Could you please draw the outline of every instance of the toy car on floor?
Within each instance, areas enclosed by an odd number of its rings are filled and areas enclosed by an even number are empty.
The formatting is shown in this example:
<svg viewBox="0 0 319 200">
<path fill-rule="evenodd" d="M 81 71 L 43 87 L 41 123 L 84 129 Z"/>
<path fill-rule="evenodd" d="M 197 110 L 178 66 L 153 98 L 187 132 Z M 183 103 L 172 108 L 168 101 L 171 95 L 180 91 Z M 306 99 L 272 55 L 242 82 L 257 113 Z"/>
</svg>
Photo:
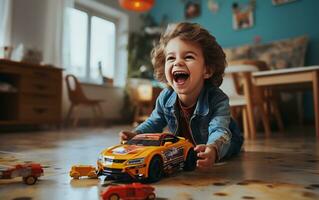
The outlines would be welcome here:
<svg viewBox="0 0 319 200">
<path fill-rule="evenodd" d="M 153 200 L 157 197 L 156 196 L 154 192 L 155 188 L 151 186 L 139 183 L 134 183 L 130 184 L 118 185 L 112 186 L 108 186 L 106 190 L 101 193 L 101 196 L 103 200 L 120 200 L 118 199 L 126 200 L 130 199 L 139 200 Z"/>
<path fill-rule="evenodd" d="M 75 179 L 78 179 L 83 176 L 86 176 L 90 178 L 97 178 L 96 168 L 94 166 L 88 165 L 73 165 L 69 173 L 70 176 Z"/>
<path fill-rule="evenodd" d="M 125 144 L 122 144 L 108 148 L 102 151 L 97 162 L 99 175 L 105 175 L 107 179 L 116 180 L 126 179 L 124 180 L 132 179 L 145 180 L 151 182 L 155 182 L 161 179 L 164 174 L 168 174 L 175 168 L 182 168 L 187 171 L 191 171 L 195 169 L 197 156 L 196 155 L 193 144 L 187 140 L 181 137 L 177 137 L 168 133 L 156 133 L 154 134 L 139 134 L 134 137 Z"/>
<path fill-rule="evenodd" d="M 43 176 L 43 169 L 41 165 L 37 163 L 29 163 L 25 164 L 20 164 L 13 166 L 9 167 L 1 166 L 0 169 L 0 179 L 11 179 L 17 177 L 22 177 L 23 180 L 25 184 L 31 185 L 35 184 L 39 177 L 42 176 Z"/>
</svg>

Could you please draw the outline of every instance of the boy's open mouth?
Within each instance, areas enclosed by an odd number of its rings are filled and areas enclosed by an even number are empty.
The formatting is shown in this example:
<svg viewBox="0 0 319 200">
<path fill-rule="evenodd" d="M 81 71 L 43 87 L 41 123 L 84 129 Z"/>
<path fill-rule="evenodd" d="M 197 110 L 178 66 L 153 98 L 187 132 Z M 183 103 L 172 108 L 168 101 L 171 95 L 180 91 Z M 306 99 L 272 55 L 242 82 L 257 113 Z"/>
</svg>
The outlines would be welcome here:
<svg viewBox="0 0 319 200">
<path fill-rule="evenodd" d="M 181 84 L 185 82 L 189 77 L 189 74 L 187 72 L 175 71 L 177 72 L 173 72 L 173 78 L 176 83 Z"/>
</svg>

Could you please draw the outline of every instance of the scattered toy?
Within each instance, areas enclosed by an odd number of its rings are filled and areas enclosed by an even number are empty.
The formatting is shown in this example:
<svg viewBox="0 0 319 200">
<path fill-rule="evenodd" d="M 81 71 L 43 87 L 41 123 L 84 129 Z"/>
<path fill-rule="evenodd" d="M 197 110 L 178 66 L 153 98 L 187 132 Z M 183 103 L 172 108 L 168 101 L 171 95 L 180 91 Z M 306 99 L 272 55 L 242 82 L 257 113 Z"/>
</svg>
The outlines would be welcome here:
<svg viewBox="0 0 319 200">
<path fill-rule="evenodd" d="M 28 163 L 26 164 L 16 164 L 18 165 L 8 167 L 4 166 L 0 166 L 0 179 L 11 179 L 17 177 L 22 177 L 24 183 L 28 185 L 32 185 L 35 184 L 40 176 L 43 176 L 44 171 L 41 165 L 37 163 Z"/>
<path fill-rule="evenodd" d="M 90 178 L 97 178 L 97 174 L 96 169 L 94 166 L 88 165 L 73 165 L 69 173 L 71 177 L 75 179 L 79 179 L 82 176 L 86 176 Z"/>
<path fill-rule="evenodd" d="M 133 184 L 114 185 L 108 186 L 105 190 L 101 192 L 101 196 L 103 200 L 117 200 L 121 199 L 126 200 L 130 199 L 139 200 L 154 200 L 156 197 L 155 192 L 154 194 L 155 188 L 149 185 L 147 185 L 139 183 L 131 183 Z"/>
<path fill-rule="evenodd" d="M 174 168 L 179 169 L 183 168 L 186 171 L 191 171 L 195 169 L 197 157 L 194 148 L 193 144 L 184 138 L 175 136 L 167 133 L 157 133 L 155 134 L 138 134 L 126 143 L 108 148 L 102 151 L 97 162 L 99 175 L 105 175 L 106 179 L 115 180 L 131 180 L 129 179 L 145 180 L 149 182 L 155 182 L 161 179 L 164 174 L 168 174 L 172 172 Z"/>
</svg>

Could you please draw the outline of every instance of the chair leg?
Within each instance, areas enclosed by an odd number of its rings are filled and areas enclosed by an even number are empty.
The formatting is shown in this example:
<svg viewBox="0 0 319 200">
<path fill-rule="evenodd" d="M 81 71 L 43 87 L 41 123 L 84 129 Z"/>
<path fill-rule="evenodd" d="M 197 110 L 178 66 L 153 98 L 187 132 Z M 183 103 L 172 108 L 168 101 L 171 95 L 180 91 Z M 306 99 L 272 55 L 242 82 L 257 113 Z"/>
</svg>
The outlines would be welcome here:
<svg viewBox="0 0 319 200">
<path fill-rule="evenodd" d="M 250 133 L 248 118 L 247 109 L 244 107 L 243 106 L 242 113 L 243 127 L 244 137 L 245 139 L 249 139 L 250 137 Z"/>
<path fill-rule="evenodd" d="M 74 107 L 74 106 L 72 103 L 68 111 L 65 121 L 65 126 L 67 126 L 70 120 Z"/>
<path fill-rule="evenodd" d="M 273 110 L 276 120 L 278 127 L 280 132 L 283 133 L 284 131 L 284 127 L 282 119 L 282 117 L 278 108 L 278 104 L 274 101 L 271 102 L 273 109 Z"/>
<path fill-rule="evenodd" d="M 79 118 L 78 111 L 77 111 L 79 107 L 79 106 L 75 107 L 74 106 L 75 115 L 74 113 L 73 127 L 77 127 L 78 122 Z"/>
<path fill-rule="evenodd" d="M 271 130 L 270 128 L 268 115 L 267 115 L 265 110 L 263 106 L 264 105 L 258 105 L 258 108 L 261 114 L 262 122 L 263 122 L 264 130 L 267 138 L 268 137 L 271 135 Z"/>
<path fill-rule="evenodd" d="M 100 104 L 95 104 L 93 105 L 92 106 L 93 116 L 92 121 L 92 125 L 97 125 L 95 124 L 99 125 L 102 124 L 103 120 L 103 112 L 102 108 Z"/>
<path fill-rule="evenodd" d="M 260 89 L 255 91 L 256 92 L 258 97 L 259 97 L 256 103 L 259 111 L 260 112 L 263 125 L 266 137 L 270 137 L 271 133 L 271 131 L 269 117 L 271 114 L 271 102 L 268 102 L 265 100 L 266 99 L 264 89 Z M 265 107 L 265 101 L 267 106 L 268 103 L 269 103 L 269 109 L 266 108 L 268 107 Z M 269 94 L 267 95 L 272 95 L 271 93 L 273 92 L 269 91 L 268 90 Z"/>
</svg>

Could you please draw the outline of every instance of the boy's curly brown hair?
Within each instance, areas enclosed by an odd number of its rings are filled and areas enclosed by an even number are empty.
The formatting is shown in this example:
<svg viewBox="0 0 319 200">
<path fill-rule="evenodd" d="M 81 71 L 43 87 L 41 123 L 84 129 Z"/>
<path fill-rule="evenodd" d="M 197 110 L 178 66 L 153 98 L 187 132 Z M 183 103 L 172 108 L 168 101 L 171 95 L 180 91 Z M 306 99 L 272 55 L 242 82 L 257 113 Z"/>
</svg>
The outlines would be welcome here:
<svg viewBox="0 0 319 200">
<path fill-rule="evenodd" d="M 152 62 L 154 69 L 154 74 L 156 79 L 165 83 L 167 82 L 164 69 L 165 65 L 165 48 L 169 41 L 177 37 L 185 41 L 191 41 L 199 44 L 202 50 L 204 58 L 205 65 L 213 71 L 213 75 L 207 81 L 211 83 L 216 86 L 220 86 L 222 82 L 223 78 L 224 71 L 226 66 L 226 62 L 225 55 L 221 47 L 217 42 L 215 37 L 210 34 L 207 30 L 203 28 L 198 24 L 194 23 L 182 22 L 183 23 L 173 24 L 168 26 L 166 30 L 161 36 L 159 43 L 154 47 L 151 53 Z"/>
</svg>

